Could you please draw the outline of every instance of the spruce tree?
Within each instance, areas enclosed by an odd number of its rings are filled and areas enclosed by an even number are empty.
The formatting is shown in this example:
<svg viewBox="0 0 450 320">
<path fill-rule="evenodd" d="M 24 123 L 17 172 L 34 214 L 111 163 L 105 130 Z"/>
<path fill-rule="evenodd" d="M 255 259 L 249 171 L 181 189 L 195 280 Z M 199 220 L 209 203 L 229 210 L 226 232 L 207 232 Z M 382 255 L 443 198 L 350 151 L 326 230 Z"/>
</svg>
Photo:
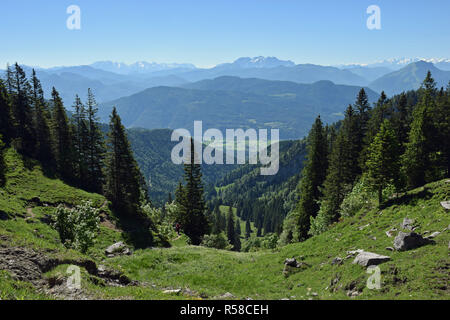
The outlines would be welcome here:
<svg viewBox="0 0 450 320">
<path fill-rule="evenodd" d="M 36 147 L 36 136 L 33 123 L 33 115 L 31 91 L 31 87 L 22 68 L 16 63 L 12 77 L 11 81 L 12 93 L 10 94 L 12 99 L 12 113 L 14 121 L 15 143 L 16 148 L 22 153 L 27 156 L 33 157 L 35 155 Z"/>
<path fill-rule="evenodd" d="M 406 145 L 406 150 L 403 156 L 403 163 L 405 172 L 407 179 L 408 186 L 412 188 L 420 186 L 424 184 L 428 181 L 427 177 L 432 168 L 432 162 L 430 158 L 432 150 L 436 143 L 434 134 L 435 132 L 431 115 L 431 111 L 434 107 L 434 97 L 436 93 L 435 83 L 429 71 L 422 85 L 422 96 L 421 100 L 415 107 L 413 111 L 413 119 L 410 130 L 408 143 Z"/>
<path fill-rule="evenodd" d="M 114 106 L 110 119 L 108 138 L 106 162 L 106 182 L 105 193 L 107 197 L 112 203 L 114 208 L 120 212 L 130 216 L 137 216 L 141 213 L 139 208 L 141 197 L 141 175 L 137 164 L 135 160 L 123 125 L 115 107 Z"/>
<path fill-rule="evenodd" d="M 229 209 L 227 215 L 227 236 L 230 243 L 233 247 L 233 250 L 237 249 L 236 248 L 236 238 L 235 221 L 233 211 L 231 206 L 229 206 Z"/>
<path fill-rule="evenodd" d="M 0 187 L 2 187 L 5 185 L 6 181 L 5 173 L 6 169 L 6 166 L 4 158 L 5 147 L 5 143 L 2 140 L 2 135 L 0 135 Z"/>
<path fill-rule="evenodd" d="M 86 111 L 84 106 L 81 100 L 77 94 L 73 105 L 74 113 L 72 119 L 73 119 L 74 135 L 74 147 L 77 157 L 76 161 L 78 185 L 83 188 L 87 189 L 88 187 L 87 179 L 89 146 L 89 128 L 87 120 Z"/>
<path fill-rule="evenodd" d="M 245 238 L 248 239 L 251 235 L 252 231 L 250 221 L 248 220 L 246 220 L 245 234 Z"/>
<path fill-rule="evenodd" d="M 312 127 L 308 139 L 308 152 L 306 164 L 302 172 L 302 176 L 299 188 L 300 200 L 294 212 L 298 217 L 297 224 L 299 240 L 306 240 L 310 224 L 310 217 L 315 217 L 319 209 L 318 201 L 322 195 L 321 188 L 324 182 L 328 165 L 328 144 L 326 134 L 319 115 Z M 265 232 L 271 232 L 268 219 L 265 226 Z"/>
<path fill-rule="evenodd" d="M 375 137 L 368 150 L 368 158 L 366 163 L 368 180 L 373 190 L 377 191 L 378 195 L 379 204 L 381 207 L 382 201 L 382 190 L 390 184 L 393 184 L 399 187 L 400 175 L 399 177 L 400 167 L 400 158 L 398 141 L 389 120 L 385 120 L 382 124 L 379 132 Z"/>
<path fill-rule="evenodd" d="M 9 144 L 11 136 L 12 123 L 10 103 L 9 99 L 9 95 L 6 87 L 2 79 L 0 79 L 0 134 L 3 138 L 4 143 Z"/>
<path fill-rule="evenodd" d="M 76 179 L 75 172 L 75 167 L 76 159 L 73 147 L 73 137 L 72 132 L 62 100 L 54 87 L 52 88 L 52 97 L 51 101 L 53 106 L 53 112 L 54 114 L 52 127 L 54 140 L 53 147 L 56 161 L 57 171 L 62 179 L 69 183 L 75 183 Z"/>
<path fill-rule="evenodd" d="M 183 188 L 183 196 L 181 204 L 181 227 L 190 240 L 193 245 L 198 245 L 202 242 L 203 235 L 209 233 L 209 224 L 205 214 L 205 203 L 204 199 L 202 177 L 200 164 L 195 164 L 196 154 L 192 137 L 191 140 L 191 144 L 190 157 L 184 162 L 184 173 L 185 185 Z"/>
<path fill-rule="evenodd" d="M 240 219 L 239 218 L 236 220 L 236 224 L 234 225 L 236 225 L 235 230 L 237 231 L 235 231 L 238 236 L 241 236 L 242 232 L 240 223 Z"/>
<path fill-rule="evenodd" d="M 39 79 L 37 78 L 35 70 L 33 68 L 32 75 L 32 94 L 34 114 L 34 124 L 37 142 L 36 149 L 36 156 L 38 160 L 40 160 L 44 167 L 53 169 L 56 165 L 52 145 L 53 141 L 52 141 L 50 125 L 51 118 L 47 103 L 44 98 L 42 86 Z"/>
<path fill-rule="evenodd" d="M 87 177 L 86 181 L 87 185 L 87 190 L 94 192 L 101 193 L 104 182 L 104 177 L 102 169 L 104 162 L 104 157 L 105 149 L 103 135 L 100 129 L 100 126 L 97 115 L 98 110 L 96 101 L 91 89 L 88 89 L 88 99 L 86 105 L 87 120 L 88 124 L 87 157 Z"/>
</svg>

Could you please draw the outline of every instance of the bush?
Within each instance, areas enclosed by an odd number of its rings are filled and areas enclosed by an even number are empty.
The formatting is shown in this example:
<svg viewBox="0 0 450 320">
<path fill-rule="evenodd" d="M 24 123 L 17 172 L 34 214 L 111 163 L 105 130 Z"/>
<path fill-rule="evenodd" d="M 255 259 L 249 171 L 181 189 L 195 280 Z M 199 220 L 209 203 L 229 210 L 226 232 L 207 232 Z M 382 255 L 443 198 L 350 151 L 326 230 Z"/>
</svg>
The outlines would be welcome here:
<svg viewBox="0 0 450 320">
<path fill-rule="evenodd" d="M 59 205 L 55 212 L 54 228 L 58 231 L 62 243 L 68 248 L 73 248 L 79 250 L 84 253 L 92 246 L 99 230 L 100 219 L 99 216 L 99 209 L 94 208 L 91 201 L 83 201 L 81 205 L 77 205 L 76 207 L 71 209 L 67 208 L 62 205 Z"/>
<path fill-rule="evenodd" d="M 154 207 L 150 203 L 146 203 L 141 205 L 141 209 L 144 213 L 152 222 L 152 226 L 162 241 L 168 241 L 175 236 L 175 232 L 173 226 L 178 210 L 176 204 L 172 203 L 166 203 L 164 210 Z"/>
<path fill-rule="evenodd" d="M 224 232 L 220 232 L 222 233 L 216 234 L 205 235 L 203 238 L 201 245 L 206 247 L 219 249 L 226 250 L 231 250 L 232 246 L 229 242 Z"/>
</svg>

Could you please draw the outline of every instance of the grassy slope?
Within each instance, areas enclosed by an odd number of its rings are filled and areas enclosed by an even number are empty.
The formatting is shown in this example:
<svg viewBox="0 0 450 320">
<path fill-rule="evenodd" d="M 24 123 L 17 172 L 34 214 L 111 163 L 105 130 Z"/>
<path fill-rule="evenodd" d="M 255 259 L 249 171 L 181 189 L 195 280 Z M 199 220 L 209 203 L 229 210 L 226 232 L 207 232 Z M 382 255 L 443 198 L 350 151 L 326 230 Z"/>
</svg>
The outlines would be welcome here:
<svg viewBox="0 0 450 320">
<path fill-rule="evenodd" d="M 436 244 L 405 252 L 392 252 L 385 249 L 393 244 L 393 239 L 386 236 L 385 231 L 398 226 L 405 216 L 415 219 L 420 233 L 427 231 L 442 231 L 450 225 L 450 215 L 438 203 L 450 196 L 450 182 L 440 181 L 412 191 L 402 198 L 394 201 L 386 208 L 382 210 L 375 208 L 361 211 L 356 217 L 348 218 L 337 224 L 327 232 L 303 243 L 293 244 L 277 250 L 253 253 L 239 253 L 194 247 L 175 247 L 163 250 L 138 251 L 131 257 L 118 258 L 111 260 L 111 264 L 120 266 L 133 278 L 141 280 L 151 279 L 157 286 L 187 287 L 202 293 L 211 298 L 229 291 L 238 298 L 269 299 L 277 299 L 294 297 L 299 299 L 311 297 L 308 293 L 317 292 L 317 298 L 328 299 L 347 298 L 345 288 L 353 283 L 363 293 L 356 299 L 450 299 L 448 284 L 450 279 L 448 268 L 450 263 L 448 248 L 450 237 L 448 229 L 435 238 Z M 352 259 L 345 260 L 344 264 L 339 266 L 331 265 L 332 258 L 339 256 L 345 258 L 346 250 L 360 249 L 391 256 L 392 261 L 380 265 L 382 286 L 380 290 L 366 288 L 366 282 L 369 275 L 361 266 L 352 264 Z M 311 267 L 293 274 L 286 278 L 282 274 L 284 259 L 288 257 L 303 258 Z M 329 289 L 331 280 L 340 277 L 335 293 Z"/>
<path fill-rule="evenodd" d="M 105 260 L 103 253 L 104 247 L 122 238 L 120 232 L 102 227 L 97 243 L 86 255 L 63 248 L 56 232 L 39 219 L 52 214 L 56 203 L 76 204 L 82 199 L 91 199 L 98 208 L 105 202 L 102 196 L 84 192 L 43 176 L 38 166 L 33 165 L 31 170 L 26 169 L 16 154 L 10 149 L 6 156 L 8 166 L 7 185 L 0 189 L 0 210 L 12 219 L 0 220 L 0 245 L 30 247 L 60 257 L 87 258 L 123 271 L 132 279 L 147 284 L 134 287 L 104 287 L 96 285 L 83 272 L 82 287 L 95 297 L 104 298 L 155 299 L 213 298 L 230 291 L 238 299 L 249 297 L 256 299 L 306 299 L 312 297 L 312 292 L 318 293 L 313 299 L 347 299 L 346 287 L 352 283 L 363 292 L 355 299 L 450 299 L 448 284 L 450 279 L 448 270 L 450 263 L 448 246 L 450 233 L 447 229 L 435 238 L 436 244 L 405 252 L 391 252 L 384 249 L 393 244 L 393 239 L 386 236 L 385 231 L 398 226 L 405 216 L 415 219 L 419 227 L 417 232 L 442 231 L 450 225 L 450 213 L 444 211 L 439 202 L 450 198 L 450 183 L 443 181 L 436 182 L 410 192 L 402 198 L 395 200 L 382 210 L 374 208 L 362 210 L 354 217 L 345 219 L 323 234 L 302 243 L 293 244 L 276 250 L 247 253 L 238 253 L 185 245 L 185 237 L 175 240 L 172 248 L 136 250 L 132 256 L 119 257 Z M 382 285 L 381 290 L 371 290 L 365 287 L 368 276 L 364 268 L 352 264 L 352 259 L 345 260 L 343 266 L 331 265 L 332 258 L 339 256 L 344 259 L 347 250 L 360 249 L 391 256 L 392 261 L 380 265 Z M 15 281 L 2 271 L 0 275 L 0 298 L 5 299 L 43 299 L 48 297 L 25 283 Z M 284 277 L 282 273 L 284 260 L 288 257 L 302 258 L 311 267 Z M 194 297 L 162 293 L 165 288 L 189 288 L 197 293 Z M 49 207 L 31 204 L 30 200 L 37 195 L 42 202 L 49 202 Z M 64 274 L 65 266 L 60 266 L 46 275 Z M 327 288 L 336 276 L 340 279 L 334 291 Z M 28 208 L 32 208 L 33 218 L 25 220 L 30 214 Z"/>
</svg>

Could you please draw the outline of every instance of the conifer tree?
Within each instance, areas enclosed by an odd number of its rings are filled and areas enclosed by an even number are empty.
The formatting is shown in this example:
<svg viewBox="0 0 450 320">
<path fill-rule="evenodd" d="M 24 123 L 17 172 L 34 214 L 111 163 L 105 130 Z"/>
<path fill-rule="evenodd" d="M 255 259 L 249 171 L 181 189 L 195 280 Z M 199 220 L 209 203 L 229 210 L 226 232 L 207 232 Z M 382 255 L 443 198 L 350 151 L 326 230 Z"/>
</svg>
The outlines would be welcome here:
<svg viewBox="0 0 450 320">
<path fill-rule="evenodd" d="M 107 197 L 112 203 L 115 209 L 128 215 L 140 215 L 139 205 L 141 198 L 141 182 L 140 184 L 141 175 L 139 169 L 135 160 L 123 125 L 115 107 L 114 106 L 110 119 L 108 138 L 108 146 L 106 166 L 106 182 L 105 193 Z"/>
<path fill-rule="evenodd" d="M 87 190 L 94 192 L 101 193 L 104 182 L 104 177 L 102 169 L 104 162 L 104 157 L 105 149 L 103 135 L 100 129 L 97 114 L 98 110 L 96 101 L 91 89 L 88 89 L 88 99 L 86 105 L 87 120 L 88 124 L 87 157 L 87 177 L 86 181 L 87 185 Z"/>
<path fill-rule="evenodd" d="M 0 135 L 0 187 L 2 187 L 5 185 L 6 181 L 5 173 L 6 167 L 5 161 L 4 158 L 5 145 L 3 141 L 2 140 L 2 135 Z"/>
<path fill-rule="evenodd" d="M 299 240 L 303 240 L 307 238 L 307 234 L 310 226 L 310 217 L 315 217 L 319 209 L 318 201 L 322 195 L 320 188 L 321 188 L 325 180 L 328 164 L 328 144 L 326 134 L 319 115 L 312 127 L 308 139 L 308 152 L 306 164 L 302 172 L 302 176 L 299 188 L 300 200 L 294 212 L 298 217 L 297 225 L 298 227 Z M 270 232 L 270 228 L 265 225 L 265 232 Z"/>
<path fill-rule="evenodd" d="M 4 143 L 9 144 L 11 136 L 12 123 L 10 103 L 9 99 L 9 95 L 6 87 L 2 79 L 0 79 L 0 134 L 3 138 Z"/>
<path fill-rule="evenodd" d="M 387 119 L 382 124 L 379 132 L 375 137 L 368 150 L 368 158 L 366 163 L 368 180 L 373 190 L 377 191 L 378 195 L 379 204 L 381 207 L 382 201 L 382 190 L 390 184 L 393 184 L 399 187 L 400 175 L 399 177 L 400 167 L 400 160 L 399 147 L 397 139 L 390 123 Z"/>
<path fill-rule="evenodd" d="M 430 114 L 434 107 L 434 97 L 436 93 L 436 89 L 434 80 L 429 71 L 422 85 L 423 91 L 421 101 L 415 107 L 413 111 L 413 120 L 411 124 L 411 128 L 409 134 L 409 140 L 406 146 L 406 150 L 403 156 L 403 162 L 408 184 L 408 186 L 412 188 L 420 186 L 427 182 L 427 176 L 432 167 L 432 163 L 430 157 L 433 147 L 436 144 L 432 119 Z"/>
<path fill-rule="evenodd" d="M 53 111 L 54 115 L 53 120 L 53 129 L 54 143 L 53 148 L 55 156 L 57 168 L 57 171 L 62 179 L 69 183 L 74 183 L 76 179 L 75 176 L 75 165 L 76 161 L 75 154 L 73 147 L 73 137 L 72 132 L 63 103 L 56 89 L 53 86 L 52 93 L 52 97 L 51 101 L 53 105 Z"/>
<path fill-rule="evenodd" d="M 400 154 L 403 154 L 404 152 L 405 145 L 408 139 L 408 135 L 410 130 L 410 119 L 409 112 L 408 103 L 406 93 L 402 92 L 399 97 L 396 106 L 396 111 L 393 118 L 393 125 L 396 135 L 398 138 L 400 150 Z"/>
<path fill-rule="evenodd" d="M 76 162 L 77 172 L 77 176 L 78 184 L 83 188 L 87 188 L 88 165 L 87 161 L 89 152 L 89 131 L 85 108 L 81 100 L 77 94 L 73 105 L 74 112 L 73 116 L 74 138 L 74 147 L 77 157 Z"/>
<path fill-rule="evenodd" d="M 31 81 L 32 87 L 32 100 L 34 112 L 34 124 L 37 142 L 36 151 L 36 156 L 38 160 L 40 160 L 43 165 L 48 168 L 54 168 L 55 164 L 55 159 L 52 147 L 52 142 L 50 125 L 49 123 L 51 119 L 47 104 L 44 98 L 42 86 L 39 79 L 37 78 L 35 70 L 33 68 Z"/>
<path fill-rule="evenodd" d="M 13 78 L 7 81 L 11 81 L 12 93 L 10 94 L 12 99 L 12 113 L 14 121 L 14 129 L 16 141 L 15 142 L 16 148 L 25 155 L 32 157 L 35 155 L 36 147 L 36 137 L 33 124 L 33 114 L 31 96 L 31 87 L 22 68 L 16 63 L 12 77 Z"/>
<path fill-rule="evenodd" d="M 227 236 L 230 243 L 233 247 L 233 250 L 237 249 L 236 248 L 236 238 L 235 221 L 233 211 L 231 206 L 229 206 L 229 209 L 227 215 Z"/>
<path fill-rule="evenodd" d="M 245 234 L 245 238 L 248 239 L 251 235 L 252 231 L 250 221 L 248 220 L 246 220 Z"/>
<path fill-rule="evenodd" d="M 209 224 L 205 214 L 205 207 L 201 169 L 200 164 L 195 164 L 196 154 L 192 137 L 191 140 L 191 144 L 190 157 L 184 162 L 184 176 L 186 184 L 183 188 L 183 196 L 181 202 L 181 226 L 184 232 L 189 238 L 193 245 L 198 245 L 201 243 L 203 235 L 209 233 Z"/>
</svg>

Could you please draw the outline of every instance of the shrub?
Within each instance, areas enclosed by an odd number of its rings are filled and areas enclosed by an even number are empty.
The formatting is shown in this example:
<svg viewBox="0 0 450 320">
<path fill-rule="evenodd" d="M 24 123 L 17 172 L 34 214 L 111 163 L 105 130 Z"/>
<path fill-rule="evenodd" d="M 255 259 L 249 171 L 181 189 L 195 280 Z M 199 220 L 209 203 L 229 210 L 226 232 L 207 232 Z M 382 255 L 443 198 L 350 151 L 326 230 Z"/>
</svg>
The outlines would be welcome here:
<svg viewBox="0 0 450 320">
<path fill-rule="evenodd" d="M 201 245 L 206 247 L 219 249 L 226 250 L 231 250 L 232 246 L 229 242 L 224 232 L 220 232 L 222 233 L 216 234 L 205 235 L 203 238 Z"/>
<path fill-rule="evenodd" d="M 91 201 L 83 201 L 81 205 L 77 205 L 76 207 L 71 209 L 67 208 L 62 205 L 59 205 L 55 212 L 54 228 L 58 231 L 62 243 L 68 248 L 73 248 L 79 250 L 84 253 L 94 244 L 94 240 L 99 230 L 100 219 L 99 216 L 99 209 L 94 208 Z"/>
</svg>

